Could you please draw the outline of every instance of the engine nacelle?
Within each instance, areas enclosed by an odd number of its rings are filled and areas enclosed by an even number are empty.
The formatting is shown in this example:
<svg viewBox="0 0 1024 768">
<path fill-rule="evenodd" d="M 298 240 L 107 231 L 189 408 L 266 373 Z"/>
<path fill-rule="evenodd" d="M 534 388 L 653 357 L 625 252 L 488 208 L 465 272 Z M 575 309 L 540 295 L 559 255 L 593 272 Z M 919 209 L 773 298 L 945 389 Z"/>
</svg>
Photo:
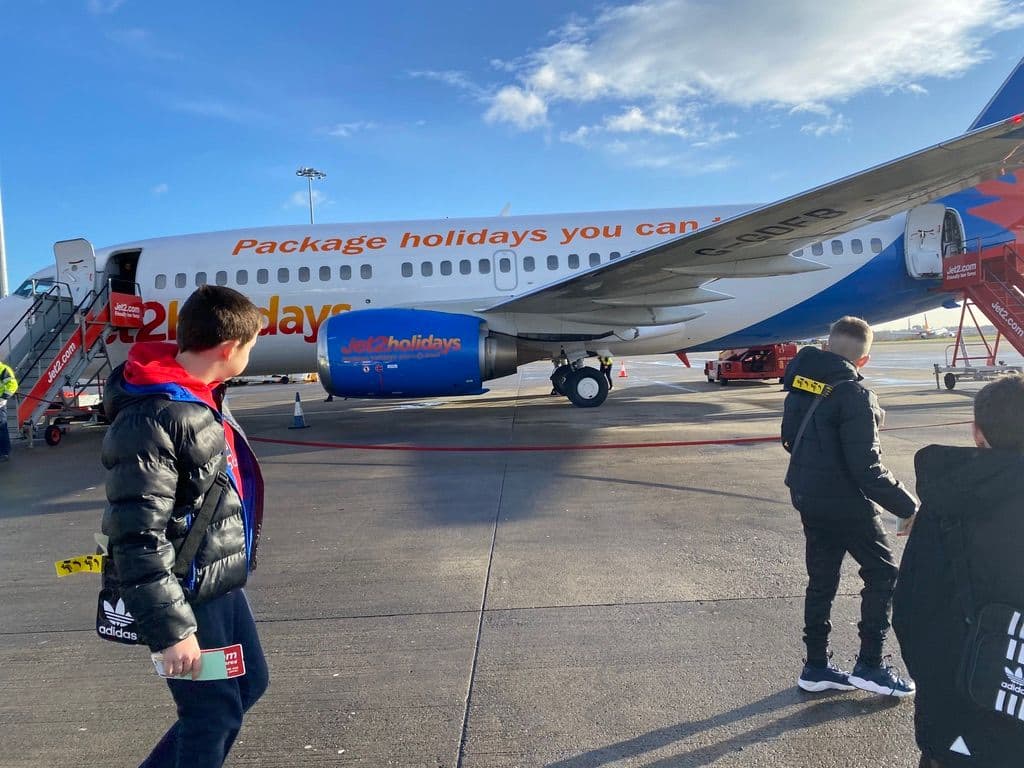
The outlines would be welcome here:
<svg viewBox="0 0 1024 768">
<path fill-rule="evenodd" d="M 320 328 L 318 339 L 318 370 L 321 383 L 327 392 L 347 397 L 386 398 L 482 394 L 482 381 L 515 373 L 517 366 L 517 348 L 514 338 L 489 332 L 484 321 L 474 316 L 415 309 L 367 309 L 347 312 L 330 317 Z"/>
</svg>

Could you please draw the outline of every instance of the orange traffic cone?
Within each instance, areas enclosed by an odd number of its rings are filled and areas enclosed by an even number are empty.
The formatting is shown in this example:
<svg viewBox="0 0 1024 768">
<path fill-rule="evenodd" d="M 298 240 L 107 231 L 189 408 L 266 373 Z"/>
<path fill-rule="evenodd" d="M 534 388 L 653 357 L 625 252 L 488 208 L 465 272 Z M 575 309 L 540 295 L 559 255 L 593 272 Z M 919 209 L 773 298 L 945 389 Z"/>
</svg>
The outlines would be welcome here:
<svg viewBox="0 0 1024 768">
<path fill-rule="evenodd" d="M 305 422 L 299 392 L 296 392 L 294 406 L 293 425 L 288 429 L 303 429 L 308 427 Z"/>
<path fill-rule="evenodd" d="M 620 370 L 618 374 L 618 378 L 624 378 L 628 377 L 624 361 L 620 361 Z"/>
</svg>

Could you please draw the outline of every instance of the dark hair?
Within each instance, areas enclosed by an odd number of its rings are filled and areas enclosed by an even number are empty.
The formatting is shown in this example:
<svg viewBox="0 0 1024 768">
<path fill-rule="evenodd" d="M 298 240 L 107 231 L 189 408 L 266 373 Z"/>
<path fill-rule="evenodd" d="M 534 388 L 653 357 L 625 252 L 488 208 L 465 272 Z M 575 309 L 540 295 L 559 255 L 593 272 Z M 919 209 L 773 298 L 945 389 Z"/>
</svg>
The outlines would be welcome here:
<svg viewBox="0 0 1024 768">
<path fill-rule="evenodd" d="M 873 340 L 873 332 L 869 324 L 861 318 L 850 316 L 844 316 L 833 323 L 830 328 L 829 343 L 829 350 L 853 362 L 858 360 L 868 354 Z"/>
<path fill-rule="evenodd" d="M 196 352 L 210 349 L 225 341 L 234 340 L 247 344 L 261 329 L 262 319 L 260 311 L 245 295 L 231 288 L 212 285 L 203 285 L 196 289 L 185 302 L 179 311 L 177 331 L 177 344 L 180 352 L 192 351 Z"/>
<path fill-rule="evenodd" d="M 994 448 L 1024 452 L 1024 376 L 1017 374 L 1007 374 L 988 384 L 980 390 L 974 401 L 974 421 L 990 446 Z"/>
</svg>

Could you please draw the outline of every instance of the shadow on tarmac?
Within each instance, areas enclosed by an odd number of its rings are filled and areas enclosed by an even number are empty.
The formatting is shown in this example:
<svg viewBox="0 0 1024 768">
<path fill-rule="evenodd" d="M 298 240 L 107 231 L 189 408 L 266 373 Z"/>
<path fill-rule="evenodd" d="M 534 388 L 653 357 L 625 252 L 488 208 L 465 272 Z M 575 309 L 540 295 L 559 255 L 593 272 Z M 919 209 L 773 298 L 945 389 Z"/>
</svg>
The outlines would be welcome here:
<svg viewBox="0 0 1024 768">
<path fill-rule="evenodd" d="M 803 694 L 793 688 L 788 688 L 751 703 L 703 720 L 678 724 L 649 732 L 638 737 L 596 749 L 578 756 L 547 764 L 545 768 L 594 768 L 641 755 L 685 740 L 697 734 L 748 719 L 796 704 L 806 704 L 792 713 L 750 730 L 721 741 L 645 764 L 643 768 L 678 768 L 709 765 L 729 754 L 759 743 L 775 739 L 790 731 L 818 726 L 830 721 L 866 716 L 899 705 L 899 700 L 891 697 L 874 697 L 867 699 L 838 692 L 811 695 Z"/>
</svg>

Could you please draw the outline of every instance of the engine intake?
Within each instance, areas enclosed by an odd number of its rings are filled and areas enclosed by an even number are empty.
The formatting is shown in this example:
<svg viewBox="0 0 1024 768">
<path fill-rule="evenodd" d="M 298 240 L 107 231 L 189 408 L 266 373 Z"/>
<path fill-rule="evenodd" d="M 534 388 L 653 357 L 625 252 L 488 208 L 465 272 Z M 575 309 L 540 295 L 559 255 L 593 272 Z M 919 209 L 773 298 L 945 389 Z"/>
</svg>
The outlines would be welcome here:
<svg viewBox="0 0 1024 768">
<path fill-rule="evenodd" d="M 515 373 L 518 364 L 515 338 L 490 332 L 483 320 L 474 316 L 415 309 L 380 309 L 351 311 L 330 317 L 320 329 L 317 345 L 317 364 L 321 383 L 328 393 L 347 397 L 386 398 L 481 394 L 483 381 Z"/>
</svg>

